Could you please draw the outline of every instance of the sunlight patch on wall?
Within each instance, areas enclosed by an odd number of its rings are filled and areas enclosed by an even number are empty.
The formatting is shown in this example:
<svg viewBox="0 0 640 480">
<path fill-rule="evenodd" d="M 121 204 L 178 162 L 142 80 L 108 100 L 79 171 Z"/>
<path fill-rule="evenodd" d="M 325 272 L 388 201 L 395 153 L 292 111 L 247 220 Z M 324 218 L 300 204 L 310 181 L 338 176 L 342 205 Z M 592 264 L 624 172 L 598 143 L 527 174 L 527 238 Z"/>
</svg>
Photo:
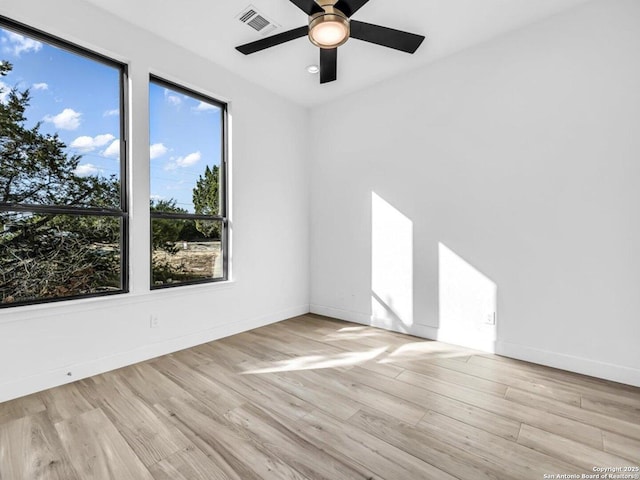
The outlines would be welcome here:
<svg viewBox="0 0 640 480">
<path fill-rule="evenodd" d="M 438 340 L 490 352 L 494 352 L 496 336 L 496 326 L 497 284 L 442 243 L 439 243 L 439 321 Z"/>
<path fill-rule="evenodd" d="M 372 194 L 372 315 L 375 320 L 384 322 L 387 327 L 403 330 L 413 324 L 413 222 L 374 192 Z"/>
</svg>

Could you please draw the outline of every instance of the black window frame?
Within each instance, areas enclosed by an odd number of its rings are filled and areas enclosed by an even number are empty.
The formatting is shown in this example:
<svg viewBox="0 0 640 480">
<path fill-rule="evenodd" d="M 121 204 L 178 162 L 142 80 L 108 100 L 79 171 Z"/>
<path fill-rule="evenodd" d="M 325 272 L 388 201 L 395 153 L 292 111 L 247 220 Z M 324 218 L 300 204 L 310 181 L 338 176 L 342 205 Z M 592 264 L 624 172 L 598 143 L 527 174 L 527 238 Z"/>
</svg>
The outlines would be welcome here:
<svg viewBox="0 0 640 480">
<path fill-rule="evenodd" d="M 220 215 L 203 215 L 192 213 L 178 213 L 150 211 L 150 290 L 157 290 L 185 286 L 207 284 L 228 281 L 229 222 L 228 215 L 228 148 L 228 104 L 215 98 L 156 75 L 150 74 L 149 79 L 149 84 L 153 83 L 157 85 L 215 106 L 221 109 L 222 117 L 222 130 L 220 174 Z M 153 274 L 153 219 L 194 220 L 207 220 L 221 222 L 222 227 L 221 236 L 221 251 L 223 258 L 223 277 L 191 280 L 158 285 L 154 285 Z"/>
<path fill-rule="evenodd" d="M 0 309 L 31 305 L 59 302 L 81 299 L 111 296 L 129 293 L 129 239 L 128 188 L 127 148 L 128 142 L 128 119 L 127 115 L 128 93 L 128 65 L 61 38 L 0 15 L 0 28 L 15 32 L 75 54 L 117 69 L 119 74 L 120 155 L 119 168 L 120 198 L 120 209 L 76 206 L 44 205 L 33 204 L 0 202 L 0 212 L 25 212 L 38 214 L 65 215 L 85 217 L 107 217 L 120 219 L 120 289 L 107 291 L 56 297 L 48 297 L 8 303 L 0 303 Z"/>
</svg>

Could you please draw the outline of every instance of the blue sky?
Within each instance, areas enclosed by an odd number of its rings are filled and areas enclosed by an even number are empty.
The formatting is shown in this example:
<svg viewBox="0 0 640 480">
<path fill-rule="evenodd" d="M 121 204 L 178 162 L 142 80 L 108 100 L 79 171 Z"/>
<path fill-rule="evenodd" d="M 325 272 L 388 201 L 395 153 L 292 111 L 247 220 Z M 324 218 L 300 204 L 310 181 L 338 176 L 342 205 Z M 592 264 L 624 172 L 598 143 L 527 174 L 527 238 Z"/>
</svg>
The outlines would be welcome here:
<svg viewBox="0 0 640 480">
<path fill-rule="evenodd" d="M 149 91 L 150 121 L 151 195 L 153 199 L 176 199 L 178 206 L 193 213 L 192 192 L 198 178 L 204 171 L 206 166 L 220 165 L 222 134 L 222 113 L 220 108 L 151 82 Z"/>
<path fill-rule="evenodd" d="M 83 155 L 77 170 L 78 175 L 119 175 L 120 116 L 119 93 L 119 73 L 117 69 L 32 39 L 0 27 L 0 60 L 13 63 L 13 71 L 5 77 L 0 78 L 0 101 L 4 101 L 8 88 L 31 89 L 31 103 L 26 112 L 28 127 L 42 121 L 41 130 L 46 133 L 57 133 L 66 145 L 68 153 Z M 219 165 L 221 156 L 221 110 L 217 107 L 152 83 L 149 91 L 150 109 L 150 123 L 151 199 L 175 199 L 179 206 L 193 212 L 192 189 L 206 165 Z"/>
</svg>

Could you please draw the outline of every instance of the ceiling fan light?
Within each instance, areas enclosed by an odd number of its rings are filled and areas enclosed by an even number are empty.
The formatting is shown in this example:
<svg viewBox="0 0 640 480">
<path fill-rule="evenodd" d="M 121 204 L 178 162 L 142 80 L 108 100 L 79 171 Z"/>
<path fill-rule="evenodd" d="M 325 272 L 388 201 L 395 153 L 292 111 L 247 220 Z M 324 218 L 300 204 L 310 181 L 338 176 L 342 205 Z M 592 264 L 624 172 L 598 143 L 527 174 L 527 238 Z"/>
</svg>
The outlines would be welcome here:
<svg viewBox="0 0 640 480">
<path fill-rule="evenodd" d="M 312 43 L 321 48 L 334 48 L 343 44 L 348 40 L 350 33 L 349 22 L 347 18 L 335 13 L 320 14 L 311 21 L 309 27 L 309 37 Z"/>
</svg>

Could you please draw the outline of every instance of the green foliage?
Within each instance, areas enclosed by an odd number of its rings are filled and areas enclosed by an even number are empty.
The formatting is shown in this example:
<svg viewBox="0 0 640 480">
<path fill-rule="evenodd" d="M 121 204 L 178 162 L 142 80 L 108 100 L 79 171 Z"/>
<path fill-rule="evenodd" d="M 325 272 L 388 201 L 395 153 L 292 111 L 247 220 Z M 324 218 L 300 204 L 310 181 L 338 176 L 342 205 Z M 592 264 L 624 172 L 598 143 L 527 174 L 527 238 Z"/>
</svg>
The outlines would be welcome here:
<svg viewBox="0 0 640 480">
<path fill-rule="evenodd" d="M 25 112 L 30 102 L 30 91 L 14 88 L 6 92 L 4 101 L 0 103 L 0 223 L 0 302 L 7 303 L 71 296 L 117 289 L 121 288 L 121 220 L 117 217 L 82 214 L 85 207 L 120 209 L 120 183 L 116 176 L 106 178 L 99 175 L 81 176 L 75 174 L 82 156 L 65 154 L 66 146 L 58 136 L 42 133 L 40 123 L 28 129 Z M 220 222 L 152 218 L 153 246 L 152 270 L 154 282 L 162 284 L 194 278 L 178 254 L 182 241 L 199 241 L 220 238 Z M 219 166 L 213 166 L 200 176 L 193 191 L 195 210 L 197 214 L 219 215 Z M 53 206 L 78 208 L 73 214 L 57 215 L 20 210 L 34 206 Z M 172 200 L 151 201 L 151 212 L 188 213 Z M 9 62 L 0 62 L 0 78 L 5 76 L 13 69 Z"/>
<path fill-rule="evenodd" d="M 0 286 L 3 296 L 3 302 L 83 294 L 116 288 L 120 287 L 120 273 L 118 241 L 120 228 L 118 219 L 102 217 L 59 216 L 2 212 L 3 234 L 0 238 L 0 251 L 2 252 Z"/>
<path fill-rule="evenodd" d="M 152 257 L 152 276 L 155 284 L 173 283 L 189 279 L 189 271 L 178 254 L 183 248 L 183 242 L 189 242 L 206 240 L 206 237 L 196 228 L 196 221 L 189 219 L 159 218 L 152 218 L 152 226 L 153 238 L 152 245 L 154 253 Z M 188 213 L 185 209 L 178 207 L 175 199 L 150 201 L 151 212 L 178 213 Z"/>
<path fill-rule="evenodd" d="M 152 246 L 154 250 L 159 249 L 166 251 L 167 253 L 174 254 L 179 250 L 175 243 L 180 239 L 180 235 L 184 227 L 185 220 L 179 219 L 168 219 L 152 218 Z M 175 198 L 168 200 L 150 200 L 150 212 L 183 213 L 188 213 L 184 209 L 177 207 Z"/>
<path fill-rule="evenodd" d="M 206 167 L 204 175 L 200 175 L 196 185 L 193 190 L 193 202 L 196 214 L 207 215 L 220 215 L 219 202 L 220 195 L 219 188 L 219 167 L 215 164 L 212 168 Z M 220 222 L 216 222 L 197 220 L 196 227 L 205 237 L 219 239 L 221 232 Z"/>
<path fill-rule="evenodd" d="M 40 132 L 40 122 L 30 129 L 23 126 L 26 121 L 25 110 L 29 104 L 30 98 L 28 89 L 19 93 L 14 87 L 8 94 L 6 104 L 0 103 L 0 153 L 2 161 L 0 165 L 0 203 L 103 207 L 116 209 L 119 205 L 119 183 L 115 177 L 106 179 L 98 176 L 80 177 L 74 173 L 82 156 L 67 156 L 64 150 L 66 146 L 57 135 L 44 134 Z M 5 61 L 0 67 L 0 76 L 6 75 L 11 69 L 11 65 Z"/>
<path fill-rule="evenodd" d="M 176 280 L 180 280 L 185 274 L 186 269 L 183 263 L 176 264 L 163 259 L 154 258 L 152 266 L 153 281 L 157 284 L 173 283 Z"/>
<path fill-rule="evenodd" d="M 70 207 L 118 208 L 120 185 L 116 177 L 105 178 L 98 176 L 81 177 L 75 174 L 81 156 L 67 156 L 65 152 L 66 145 L 56 136 L 40 132 L 40 123 L 27 129 L 25 112 L 30 100 L 29 91 L 14 88 L 7 92 L 5 103 L 0 103 L 0 204 L 5 207 L 0 213 L 0 296 L 3 303 L 43 298 L 76 295 L 120 287 L 119 218 L 98 216 L 33 214 L 10 211 L 11 205 L 52 205 Z M 8 62 L 1 62 L 0 77 L 7 75 L 13 68 Z"/>
</svg>

